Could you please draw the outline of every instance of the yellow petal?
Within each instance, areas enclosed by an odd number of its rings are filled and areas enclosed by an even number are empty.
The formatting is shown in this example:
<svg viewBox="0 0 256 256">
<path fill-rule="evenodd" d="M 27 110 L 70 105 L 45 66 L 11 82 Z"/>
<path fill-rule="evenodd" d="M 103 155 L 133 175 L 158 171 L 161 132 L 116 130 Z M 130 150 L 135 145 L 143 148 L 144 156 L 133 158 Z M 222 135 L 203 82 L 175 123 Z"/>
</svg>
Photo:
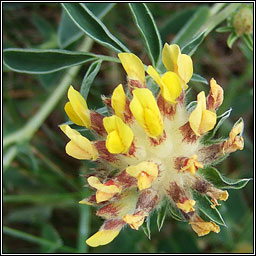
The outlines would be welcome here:
<svg viewBox="0 0 256 256">
<path fill-rule="evenodd" d="M 195 211 L 196 210 L 192 207 L 197 203 L 193 200 L 187 200 L 183 203 L 176 203 L 177 207 L 186 213 L 187 213 Z"/>
<path fill-rule="evenodd" d="M 178 57 L 179 57 L 181 53 L 180 54 L 180 49 L 178 45 L 176 44 L 168 45 L 167 42 L 164 46 L 162 53 L 162 60 L 165 67 L 168 71 L 172 71 L 177 73 L 177 63 Z"/>
<path fill-rule="evenodd" d="M 185 54 L 181 54 L 178 58 L 177 62 L 178 68 L 178 73 L 181 79 L 186 83 L 188 83 L 190 80 L 193 74 L 193 65 L 191 57 Z"/>
<path fill-rule="evenodd" d="M 137 56 L 132 53 L 119 53 L 118 56 L 129 78 L 133 80 L 137 80 L 141 82 L 143 85 L 145 82 L 145 75 L 144 66 L 142 62 Z"/>
<path fill-rule="evenodd" d="M 217 82 L 212 78 L 210 81 L 210 88 L 211 88 L 209 93 L 208 100 L 208 109 L 214 111 L 222 104 L 223 100 L 223 90 L 221 86 L 217 84 Z"/>
<path fill-rule="evenodd" d="M 103 124 L 108 134 L 106 142 L 106 146 L 109 152 L 114 154 L 121 153 L 126 153 L 131 145 L 134 137 L 131 128 L 122 121 L 122 119 L 114 115 L 114 116 L 109 117 L 105 117 L 103 120 Z"/>
<path fill-rule="evenodd" d="M 128 224 L 129 224 L 132 229 L 138 230 L 139 228 L 143 223 L 146 216 L 148 216 L 147 214 L 143 215 L 134 215 L 128 214 L 124 216 L 123 215 L 123 220 Z"/>
<path fill-rule="evenodd" d="M 112 131 L 112 132 L 108 134 L 106 142 L 106 147 L 110 153 L 115 154 L 126 152 L 125 147 L 122 142 L 120 137 L 117 131 Z"/>
<path fill-rule="evenodd" d="M 235 140 L 236 136 L 241 134 L 244 128 L 244 124 L 243 119 L 242 121 L 235 125 L 231 130 L 229 134 L 229 137 L 231 141 Z"/>
<path fill-rule="evenodd" d="M 216 113 L 208 110 L 204 110 L 202 113 L 202 117 L 199 129 L 201 135 L 213 129 L 216 123 L 217 117 Z"/>
<path fill-rule="evenodd" d="M 93 187 L 102 192 L 109 193 L 119 193 L 121 190 L 121 188 L 120 188 L 115 185 L 108 185 L 102 184 L 98 178 L 94 176 L 90 176 L 87 180 L 87 181 L 91 187 Z"/>
<path fill-rule="evenodd" d="M 144 111 L 144 117 L 145 125 L 147 128 L 148 133 L 153 137 L 156 137 L 162 134 L 163 132 L 163 125 L 161 121 L 157 122 L 156 121 L 157 116 L 155 111 L 154 110 L 149 108 L 145 108 Z M 159 119 L 162 117 L 158 117 Z"/>
<path fill-rule="evenodd" d="M 129 106 L 132 113 L 135 118 L 140 125 L 145 130 L 148 135 L 149 136 L 155 138 L 158 136 L 162 135 L 163 131 L 163 123 L 161 115 L 155 99 L 152 93 L 149 89 L 145 88 L 137 88 L 133 90 L 133 98 Z"/>
<path fill-rule="evenodd" d="M 75 111 L 76 115 L 77 116 L 78 116 L 80 120 L 79 123 L 82 121 L 84 126 L 88 128 L 90 128 L 91 124 L 90 118 L 90 114 L 88 109 L 87 104 L 85 100 L 80 93 L 73 88 L 71 85 L 68 91 L 68 97 L 70 102 L 72 106 L 73 112 L 67 112 L 68 117 L 70 115 L 73 119 L 74 115 L 73 114 Z M 68 111 L 70 111 L 70 107 L 68 107 Z"/>
<path fill-rule="evenodd" d="M 227 191 L 226 190 L 221 193 L 220 194 L 218 199 L 224 201 L 226 201 L 228 199 L 229 195 Z"/>
<path fill-rule="evenodd" d="M 220 229 L 218 225 L 213 222 L 205 222 L 202 220 L 200 221 L 195 221 L 197 222 L 192 221 L 188 223 L 191 224 L 192 229 L 196 232 L 198 236 L 202 236 L 206 235 L 212 231 L 216 233 L 219 233 L 220 231 Z"/>
<path fill-rule="evenodd" d="M 163 75 L 162 80 L 163 84 L 163 88 L 161 91 L 161 93 L 164 99 L 169 102 L 174 103 L 176 103 L 176 100 L 180 95 L 182 91 L 182 88 L 180 80 L 177 74 L 173 72 L 167 72 Z"/>
<path fill-rule="evenodd" d="M 244 146 L 244 141 L 241 134 L 242 134 L 244 127 L 244 125 L 243 120 L 240 120 L 239 122 L 234 125 L 229 134 L 229 138 L 224 142 L 223 147 L 223 154 L 235 152 L 237 149 L 242 150 Z"/>
<path fill-rule="evenodd" d="M 201 121 L 202 117 L 202 113 L 206 108 L 205 95 L 203 91 L 197 95 L 197 105 L 195 109 L 192 112 L 189 117 L 189 123 L 191 128 L 197 136 L 200 136 L 199 128 L 200 128 Z"/>
<path fill-rule="evenodd" d="M 197 99 L 197 105 L 195 109 L 192 112 L 189 117 L 189 123 L 191 128 L 197 136 L 199 136 L 210 130 L 215 126 L 217 117 L 215 112 L 210 111 L 206 109 L 206 102 L 204 90 L 198 94 Z"/>
<path fill-rule="evenodd" d="M 70 102 L 67 102 L 65 105 L 64 110 L 65 108 L 65 111 L 67 114 L 70 120 L 74 123 L 81 126 L 84 126 L 84 123 L 76 113 L 73 108 Z"/>
<path fill-rule="evenodd" d="M 96 202 L 98 203 L 106 201 L 112 198 L 116 193 L 109 193 L 103 192 L 98 190 L 96 193 Z"/>
<path fill-rule="evenodd" d="M 138 177 L 138 181 L 137 185 L 139 189 L 139 190 L 143 190 L 151 187 L 151 185 L 153 181 L 153 177 L 148 175 L 147 173 L 143 172 L 142 171 Z"/>
<path fill-rule="evenodd" d="M 155 81 L 160 87 L 161 91 L 161 94 L 165 100 L 172 103 L 176 103 L 176 101 L 175 100 L 180 96 L 182 89 L 180 80 L 177 74 L 173 72 L 170 71 L 165 73 L 161 79 L 161 77 L 155 69 L 151 66 L 149 66 L 147 70 L 147 72 Z"/>
<path fill-rule="evenodd" d="M 83 137 L 80 133 L 73 129 L 72 129 L 67 125 L 61 125 L 60 127 L 63 132 L 69 137 L 71 141 L 66 145 L 66 153 L 71 156 L 78 159 L 89 160 L 96 160 L 98 157 L 98 152 L 94 145 L 85 137 Z"/>
<path fill-rule="evenodd" d="M 143 171 L 147 173 L 149 175 L 155 178 L 158 176 L 158 167 L 155 163 L 147 161 L 144 161 L 135 166 L 130 166 L 126 168 L 126 172 L 133 177 L 138 178 L 139 174 Z"/>
<path fill-rule="evenodd" d="M 138 186 L 139 190 L 142 190 L 151 187 L 152 182 L 155 180 L 158 175 L 158 168 L 156 164 L 152 162 L 144 161 L 146 162 L 141 162 L 141 163 L 135 166 L 130 166 L 126 168 L 126 172 L 133 177 L 137 178 L 138 182 Z"/>
<path fill-rule="evenodd" d="M 126 99 L 125 92 L 124 92 L 122 84 L 119 84 L 115 89 L 111 98 L 111 105 L 114 110 L 116 115 L 122 119 L 123 119 L 123 113 L 125 109 Z"/>
<path fill-rule="evenodd" d="M 161 77 L 157 71 L 150 65 L 149 64 L 147 71 L 147 72 L 155 81 L 160 87 L 162 90 L 163 85 L 162 82 Z"/>
<path fill-rule="evenodd" d="M 192 155 L 188 160 L 184 167 L 182 167 L 181 171 L 187 171 L 194 175 L 198 168 L 203 168 L 203 165 L 199 162 L 197 160 L 197 155 Z"/>
<path fill-rule="evenodd" d="M 101 230 L 96 233 L 88 239 L 86 241 L 87 244 L 92 247 L 95 247 L 108 244 L 109 243 L 119 234 L 120 230 L 119 229 L 117 230 Z"/>
</svg>

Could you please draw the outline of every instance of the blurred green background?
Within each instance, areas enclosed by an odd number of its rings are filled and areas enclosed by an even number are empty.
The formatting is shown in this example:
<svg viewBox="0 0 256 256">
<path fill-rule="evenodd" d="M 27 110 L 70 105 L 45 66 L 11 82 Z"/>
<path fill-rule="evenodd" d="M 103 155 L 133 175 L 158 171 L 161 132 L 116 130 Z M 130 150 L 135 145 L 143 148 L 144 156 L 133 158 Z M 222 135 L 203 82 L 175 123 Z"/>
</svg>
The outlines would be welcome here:
<svg viewBox="0 0 256 256">
<path fill-rule="evenodd" d="M 36 132 L 31 140 L 6 147 L 4 152 L 3 195 L 3 226 L 4 224 L 3 252 L 10 253 L 86 252 L 95 253 L 233 253 L 237 252 L 248 253 L 253 251 L 253 180 L 243 190 L 229 190 L 230 198 L 219 207 L 228 228 L 222 227 L 219 234 L 212 233 L 204 237 L 198 237 L 187 223 L 178 222 L 168 217 L 160 233 L 157 229 L 156 221 L 151 220 L 151 241 L 147 238 L 142 230 L 136 231 L 126 227 L 114 241 L 108 245 L 96 248 L 88 248 L 84 241 L 101 226 L 102 220 L 94 215 L 95 211 L 93 207 L 78 204 L 79 200 L 90 194 L 90 190 L 84 186 L 86 182 L 80 175 L 87 173 L 89 162 L 76 160 L 65 154 L 65 145 L 68 140 L 57 126 L 68 120 L 63 108 L 67 100 L 66 94 Z M 245 123 L 244 137 L 245 141 L 245 149 L 232 154 L 228 159 L 217 165 L 218 171 L 231 178 L 253 178 L 253 54 L 241 40 L 236 41 L 231 50 L 227 45 L 228 33 L 217 33 L 214 29 L 199 47 L 193 56 L 194 71 L 209 80 L 213 77 L 225 90 L 225 100 L 218 113 L 220 114 L 232 107 L 231 117 L 226 121 L 219 132 L 219 136 L 226 137 L 234 122 L 242 117 Z M 56 3 L 3 3 L 3 48 L 15 47 L 22 48 L 37 48 L 41 49 L 58 48 L 58 26 L 60 22 L 62 11 L 61 5 Z M 3 67 L 3 135 L 5 136 L 19 130 L 40 108 L 49 97 L 65 73 L 65 70 L 47 75 L 31 75 L 13 72 Z M 170 42 L 178 31 L 198 8 L 206 6 L 200 3 L 147 3 L 160 30 L 164 42 Z M 140 37 L 126 4 L 118 2 L 104 18 L 104 23 L 112 33 L 123 41 L 146 64 L 150 64 Z M 88 101 L 89 108 L 96 109 L 103 106 L 99 95 L 109 95 L 120 82 L 125 83 L 125 74 L 120 64 L 108 62 L 104 62 L 89 92 Z M 79 90 L 89 64 L 84 64 L 71 84 Z M 94 53 L 114 56 L 111 51 L 95 42 L 90 51 Z M 198 91 L 203 90 L 208 91 L 207 86 L 196 82 L 189 82 L 193 90 L 192 96 L 194 100 Z M 65 48 L 75 50 L 82 38 Z M 179 13 L 182 18 L 174 23 L 174 19 Z"/>
</svg>

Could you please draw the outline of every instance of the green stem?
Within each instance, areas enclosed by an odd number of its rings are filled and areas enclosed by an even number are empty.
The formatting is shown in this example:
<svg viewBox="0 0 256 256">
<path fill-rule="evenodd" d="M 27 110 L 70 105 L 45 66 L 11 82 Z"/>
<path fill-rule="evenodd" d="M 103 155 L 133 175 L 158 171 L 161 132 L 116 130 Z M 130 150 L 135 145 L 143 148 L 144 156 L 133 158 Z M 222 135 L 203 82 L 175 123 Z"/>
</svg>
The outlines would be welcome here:
<svg viewBox="0 0 256 256">
<path fill-rule="evenodd" d="M 3 233 L 14 237 L 19 238 L 26 241 L 38 244 L 47 246 L 54 247 L 58 248 L 58 251 L 70 253 L 77 253 L 79 252 L 75 249 L 67 246 L 60 246 L 57 244 L 46 239 L 37 237 L 27 233 L 11 228 L 4 226 L 3 227 Z"/>
<path fill-rule="evenodd" d="M 78 249 L 79 253 L 87 253 L 88 251 L 88 247 L 86 243 L 85 244 L 85 239 L 87 238 L 89 233 L 90 217 L 90 211 L 89 206 L 85 205 L 80 205 L 80 211 L 79 230 L 79 234 L 78 245 Z"/>
<path fill-rule="evenodd" d="M 5 171 L 9 166 L 12 161 L 15 157 L 17 153 L 18 149 L 17 150 L 17 145 L 13 145 L 15 146 L 10 147 L 6 153 L 4 154 L 3 161 L 3 171 Z"/>
<path fill-rule="evenodd" d="M 79 205 L 79 210 L 80 208 L 79 214 L 80 212 L 79 223 L 79 235 L 77 243 L 79 243 L 77 245 L 79 253 L 87 253 L 88 251 L 88 247 L 86 243 L 85 244 L 85 240 L 88 236 L 90 231 L 89 229 L 90 229 L 91 216 L 90 207 L 86 205 Z M 83 197 L 83 198 L 88 196 L 88 189 L 82 191 Z M 81 176 L 80 175 L 80 180 L 79 180 L 82 186 L 84 182 Z M 86 167 L 85 166 L 85 171 L 88 172 L 88 168 Z M 81 174 L 84 173 L 82 170 Z M 84 168 L 83 166 L 81 169 L 81 171 L 83 167 Z"/>
<path fill-rule="evenodd" d="M 71 84 L 73 79 L 77 74 L 82 66 L 76 66 L 67 70 L 66 74 L 63 78 L 60 83 L 50 96 L 46 102 L 42 106 L 35 116 L 32 117 L 23 128 L 7 136 L 3 141 L 3 148 L 11 144 L 20 142 L 29 141 L 48 116 L 52 111 L 59 101 L 64 95 L 67 89 Z M 82 45 L 79 50 L 82 51 L 89 51 L 90 47 L 92 46 L 93 40 L 87 37 Z"/>
<path fill-rule="evenodd" d="M 100 60 L 112 62 L 120 63 L 120 59 L 119 58 L 103 55 L 95 55 L 95 58 L 98 58 Z"/>
</svg>

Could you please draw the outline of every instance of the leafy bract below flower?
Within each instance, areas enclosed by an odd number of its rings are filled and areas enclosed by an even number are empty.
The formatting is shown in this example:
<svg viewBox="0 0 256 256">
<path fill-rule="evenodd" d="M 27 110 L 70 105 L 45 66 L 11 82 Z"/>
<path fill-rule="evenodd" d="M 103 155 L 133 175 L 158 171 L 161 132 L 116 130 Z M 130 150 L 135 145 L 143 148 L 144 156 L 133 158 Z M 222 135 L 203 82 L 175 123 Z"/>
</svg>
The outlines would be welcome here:
<svg viewBox="0 0 256 256">
<path fill-rule="evenodd" d="M 127 224 L 133 229 L 138 229 L 154 210 L 160 210 L 168 205 L 180 220 L 187 221 L 199 236 L 205 235 L 212 231 L 218 233 L 221 229 L 211 218 L 206 220 L 211 214 L 202 215 L 198 195 L 202 196 L 208 206 L 207 211 L 217 211 L 218 200 L 227 200 L 229 193 L 218 188 L 204 176 L 204 169 L 216 163 L 232 152 L 243 149 L 243 139 L 241 135 L 243 128 L 243 121 L 239 120 L 232 129 L 227 139 L 217 140 L 213 143 L 203 143 L 204 139 L 211 133 L 216 125 L 217 119 L 216 110 L 223 102 L 223 90 L 213 78 L 210 82 L 210 89 L 207 98 L 204 91 L 198 93 L 196 104 L 185 104 L 184 100 L 186 96 L 188 85 L 193 73 L 193 64 L 190 56 L 181 53 L 178 45 L 171 45 L 165 44 L 162 54 L 163 63 L 167 71 L 162 75 L 150 65 L 147 69 L 147 73 L 160 88 L 160 92 L 155 96 L 147 87 L 144 66 L 140 59 L 132 53 L 122 53 L 118 55 L 128 77 L 128 89 L 126 94 L 121 83 L 116 87 L 111 98 L 103 98 L 104 102 L 113 115 L 105 117 L 94 111 L 88 109 L 85 100 L 71 85 L 68 92 L 69 102 L 65 105 L 65 110 L 71 121 L 78 125 L 83 126 L 93 131 L 97 139 L 91 142 L 77 131 L 65 124 L 60 127 L 70 140 L 66 147 L 67 154 L 77 159 L 97 161 L 100 167 L 94 169 L 94 173 L 87 176 L 87 180 L 90 187 L 95 190 L 94 194 L 88 198 L 83 199 L 80 203 L 98 207 L 96 214 L 106 220 L 100 230 L 86 241 L 88 245 L 95 247 L 109 243 L 117 236 L 122 228 Z"/>
</svg>

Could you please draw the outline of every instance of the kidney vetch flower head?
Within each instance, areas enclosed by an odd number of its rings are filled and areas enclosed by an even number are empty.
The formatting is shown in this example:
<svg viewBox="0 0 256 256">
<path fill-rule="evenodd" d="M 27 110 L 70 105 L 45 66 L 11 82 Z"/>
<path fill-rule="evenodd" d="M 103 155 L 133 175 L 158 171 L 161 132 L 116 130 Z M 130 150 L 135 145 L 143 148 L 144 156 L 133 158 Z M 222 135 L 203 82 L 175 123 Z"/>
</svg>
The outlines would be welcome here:
<svg viewBox="0 0 256 256">
<path fill-rule="evenodd" d="M 64 124 L 60 127 L 70 140 L 66 146 L 67 154 L 77 159 L 95 161 L 100 164 L 93 172 L 87 175 L 87 182 L 96 193 L 80 201 L 81 204 L 93 205 L 97 207 L 96 215 L 101 217 L 105 220 L 99 231 L 86 240 L 87 244 L 94 247 L 107 244 L 114 239 L 125 225 L 129 225 L 133 229 L 138 230 L 149 217 L 154 210 L 159 211 L 167 206 L 171 214 L 183 221 L 187 221 L 198 236 L 203 236 L 212 231 L 216 233 L 220 232 L 220 220 L 209 217 L 208 211 L 217 211 L 218 200 L 223 201 L 228 200 L 228 192 L 215 186 L 211 174 L 221 177 L 217 170 L 209 167 L 223 159 L 230 153 L 243 148 L 244 143 L 241 135 L 243 130 L 243 121 L 240 119 L 231 130 L 227 139 L 213 141 L 209 140 L 214 134 L 218 126 L 216 111 L 223 101 L 223 90 L 212 77 L 210 81 L 210 89 L 207 97 L 204 91 L 198 93 L 196 102 L 186 103 L 187 88 L 193 73 L 193 64 L 190 56 L 181 53 L 179 46 L 165 44 L 162 53 L 162 60 L 167 72 L 160 74 L 154 67 L 148 66 L 146 72 L 159 87 L 160 91 L 154 95 L 148 87 L 143 63 L 137 56 L 131 53 L 120 53 L 118 56 L 127 74 L 128 89 L 125 93 L 122 83 L 116 87 L 111 98 L 103 97 L 104 101 L 112 115 L 104 116 L 93 110 L 89 110 L 83 97 L 71 85 L 68 91 L 69 102 L 65 105 L 65 110 L 71 121 L 77 125 L 90 129 L 96 136 L 96 140 L 90 141 L 68 125 Z M 208 204 L 208 208 L 204 209 L 200 206 L 205 199 L 204 206 Z"/>
</svg>

